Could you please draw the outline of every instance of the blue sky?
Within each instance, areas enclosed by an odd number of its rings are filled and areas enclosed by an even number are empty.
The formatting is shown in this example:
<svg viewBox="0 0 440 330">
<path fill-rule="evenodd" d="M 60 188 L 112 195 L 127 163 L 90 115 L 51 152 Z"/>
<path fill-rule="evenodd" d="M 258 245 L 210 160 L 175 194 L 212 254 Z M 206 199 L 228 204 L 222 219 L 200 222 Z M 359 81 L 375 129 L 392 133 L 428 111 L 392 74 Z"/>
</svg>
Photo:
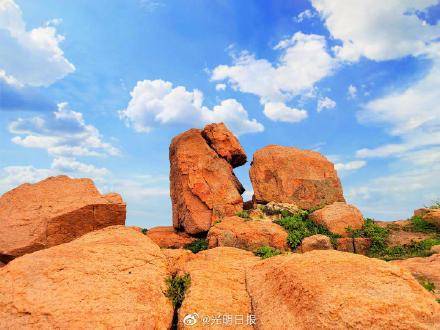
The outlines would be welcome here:
<svg viewBox="0 0 440 330">
<path fill-rule="evenodd" d="M 148 227 L 172 223 L 168 186 L 168 147 L 172 137 L 190 127 L 201 127 L 208 122 L 223 121 L 236 133 L 250 158 L 255 150 L 269 144 L 289 145 L 321 152 L 336 164 L 348 202 L 357 205 L 366 216 L 387 220 L 405 218 L 415 209 L 440 198 L 440 6 L 438 1 L 428 0 L 378 2 L 374 0 L 250 1 L 181 1 L 147 0 L 114 1 L 0 0 L 0 194 L 24 182 L 35 182 L 47 176 L 64 173 L 74 177 L 92 177 L 103 192 L 114 191 L 121 193 L 128 204 L 128 224 Z M 247 165 L 235 170 L 247 190 L 245 200 L 252 194 Z"/>
</svg>

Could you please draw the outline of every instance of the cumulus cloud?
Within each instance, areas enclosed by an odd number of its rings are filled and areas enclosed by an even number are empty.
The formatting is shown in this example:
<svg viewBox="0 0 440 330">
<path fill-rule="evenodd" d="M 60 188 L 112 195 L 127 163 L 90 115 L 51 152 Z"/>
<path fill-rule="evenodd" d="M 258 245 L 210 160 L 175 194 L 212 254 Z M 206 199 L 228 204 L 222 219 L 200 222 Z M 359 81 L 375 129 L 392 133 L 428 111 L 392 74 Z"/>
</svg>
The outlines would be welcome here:
<svg viewBox="0 0 440 330">
<path fill-rule="evenodd" d="M 298 14 L 293 20 L 299 23 L 303 22 L 305 20 L 310 19 L 316 16 L 316 12 L 313 11 L 309 9 L 306 9 L 306 10 Z"/>
<path fill-rule="evenodd" d="M 333 47 L 337 57 L 349 61 L 357 61 L 361 55 L 369 59 L 378 61 L 387 60 L 423 53 L 427 45 L 437 39 L 440 34 L 440 25 L 429 25 L 416 14 L 424 11 L 429 7 L 438 4 L 438 0 L 389 0 L 380 4 L 375 0 L 312 0 L 312 4 L 323 19 L 327 28 L 333 37 L 342 41 L 342 45 Z"/>
<path fill-rule="evenodd" d="M 40 117 L 20 118 L 10 123 L 9 128 L 10 133 L 15 135 L 11 141 L 23 147 L 44 149 L 51 155 L 83 156 L 118 155 L 120 151 L 108 143 L 103 141 L 100 133 L 98 129 L 92 125 L 85 123 L 82 113 L 70 110 L 67 103 L 60 103 L 57 110 L 50 116 L 44 117 Z"/>
<path fill-rule="evenodd" d="M 190 91 L 182 86 L 176 86 L 175 88 L 171 82 L 160 80 L 144 80 L 138 82 L 131 92 L 131 99 L 126 109 L 119 112 L 121 119 L 125 120 L 127 124 L 132 126 L 138 132 L 149 132 L 154 126 L 162 124 L 181 124 L 195 126 L 200 126 L 212 122 L 224 122 L 233 131 L 238 135 L 248 133 L 260 132 L 264 130 L 264 126 L 254 119 L 250 119 L 247 112 L 240 103 L 233 99 L 224 100 L 219 104 L 210 109 L 203 105 L 203 95 L 201 91 L 197 90 Z"/>
<path fill-rule="evenodd" d="M 347 91 L 348 97 L 352 99 L 356 98 L 357 94 L 357 90 L 356 86 L 355 86 L 351 84 L 348 87 Z"/>
<path fill-rule="evenodd" d="M 298 95 L 310 93 L 316 83 L 333 72 L 337 64 L 335 60 L 326 52 L 326 42 L 324 37 L 312 34 L 308 35 L 298 31 L 290 38 L 282 40 L 273 48 L 281 52 L 276 62 L 272 63 L 265 59 L 258 59 L 248 52 L 243 52 L 237 56 L 233 55 L 233 65 L 220 65 L 213 69 L 211 80 L 216 81 L 225 81 L 235 90 L 256 95 L 260 98 L 261 104 L 265 105 L 271 103 L 276 104 L 289 102 Z M 291 116 L 283 116 L 287 119 L 291 122 Z M 264 111 L 266 115 L 271 111 Z M 273 105 L 268 107 L 273 110 Z M 288 108 L 286 104 L 284 109 Z M 303 115 L 303 119 L 307 117 Z"/>
<path fill-rule="evenodd" d="M 354 160 L 356 161 L 352 161 L 345 163 L 337 163 L 335 164 L 335 168 L 338 172 L 347 171 L 352 171 L 357 170 L 364 167 L 366 165 L 366 161 L 362 160 Z"/>
<path fill-rule="evenodd" d="M 78 161 L 74 158 L 70 157 L 56 157 L 53 161 L 51 167 L 54 171 L 67 174 L 74 173 L 72 174 L 78 173 L 89 176 L 96 177 L 102 177 L 110 174 L 109 170 L 105 168 L 98 168 L 91 164 L 86 164 Z"/>
<path fill-rule="evenodd" d="M 320 112 L 326 109 L 332 109 L 336 107 L 336 102 L 330 98 L 329 97 L 319 98 L 317 105 L 317 112 Z"/>
<path fill-rule="evenodd" d="M 75 69 L 74 65 L 66 59 L 60 45 L 64 38 L 63 36 L 58 34 L 53 21 L 43 26 L 28 31 L 22 17 L 22 13 L 18 5 L 12 0 L 4 0 L 0 2 L 0 43 L 2 46 L 0 52 L 0 75 L 6 82 L 17 85 L 43 86 L 47 86 L 73 72 Z"/>
<path fill-rule="evenodd" d="M 281 102 L 269 102 L 264 105 L 264 114 L 270 119 L 274 121 L 278 121 L 294 123 L 299 122 L 308 117 L 307 111 L 301 109 L 291 108 L 287 106 Z"/>
<path fill-rule="evenodd" d="M 221 84 L 216 84 L 215 89 L 218 91 L 222 91 L 226 89 L 226 84 L 220 83 Z"/>
</svg>

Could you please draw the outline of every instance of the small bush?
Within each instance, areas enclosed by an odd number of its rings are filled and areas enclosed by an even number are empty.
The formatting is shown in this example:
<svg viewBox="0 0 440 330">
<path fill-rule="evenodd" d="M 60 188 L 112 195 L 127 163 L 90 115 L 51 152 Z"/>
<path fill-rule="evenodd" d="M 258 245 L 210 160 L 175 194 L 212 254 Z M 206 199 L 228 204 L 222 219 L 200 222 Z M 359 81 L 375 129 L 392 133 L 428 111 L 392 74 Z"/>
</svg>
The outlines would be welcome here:
<svg viewBox="0 0 440 330">
<path fill-rule="evenodd" d="M 197 253 L 201 251 L 209 249 L 208 248 L 208 243 L 206 239 L 200 238 L 186 245 L 185 244 L 185 248 L 193 252 L 193 253 Z"/>
<path fill-rule="evenodd" d="M 371 241 L 370 253 L 374 255 L 381 252 L 387 248 L 387 241 L 389 234 L 389 228 L 383 228 L 376 224 L 373 219 L 367 218 L 362 229 L 356 230 L 352 230 L 348 229 L 352 234 L 353 237 L 362 237 L 369 238 Z"/>
<path fill-rule="evenodd" d="M 428 208 L 433 209 L 440 209 L 440 201 L 435 201 L 433 204 L 428 207 Z"/>
<path fill-rule="evenodd" d="M 424 220 L 419 216 L 415 216 L 410 219 L 411 223 L 409 227 L 404 229 L 406 230 L 416 232 L 433 233 L 437 232 L 437 228 L 432 224 Z"/>
<path fill-rule="evenodd" d="M 190 275 L 186 273 L 182 276 L 177 275 L 166 278 L 167 290 L 165 295 L 171 300 L 174 307 L 176 309 L 180 307 L 184 299 L 186 290 L 189 288 L 191 282 Z"/>
<path fill-rule="evenodd" d="M 142 234 L 146 235 L 148 231 L 148 229 L 146 228 L 142 228 L 141 230 Z"/>
<path fill-rule="evenodd" d="M 238 216 L 244 219 L 249 219 L 250 217 L 249 212 L 246 210 L 241 210 L 243 211 L 238 211 L 236 214 L 236 216 Z"/>
<path fill-rule="evenodd" d="M 426 257 L 432 255 L 432 251 L 431 253 L 430 250 L 432 246 L 440 244 L 440 238 L 430 238 L 422 241 L 416 242 L 409 244 L 391 247 L 386 247 L 379 251 L 374 251 L 371 256 L 380 258 L 387 261 L 391 260 L 412 258 L 413 257 Z"/>
<path fill-rule="evenodd" d="M 423 277 L 419 278 L 417 278 L 418 282 L 428 291 L 430 292 L 434 292 L 436 287 L 434 283 L 429 281 L 429 280 Z"/>
<path fill-rule="evenodd" d="M 282 253 L 281 251 L 275 248 L 268 246 L 264 246 L 259 248 L 254 252 L 255 255 L 260 257 L 263 259 L 269 258 L 274 256 L 279 255 Z"/>
<path fill-rule="evenodd" d="M 294 249 L 299 246 L 302 240 L 306 237 L 311 236 L 317 234 L 322 234 L 327 236 L 332 239 L 333 244 L 335 244 L 336 238 L 341 237 L 331 232 L 323 226 L 316 224 L 308 218 L 308 211 L 302 211 L 294 215 L 282 218 L 276 221 L 276 223 L 283 227 L 288 233 L 288 237 L 287 240 L 289 245 Z"/>
</svg>

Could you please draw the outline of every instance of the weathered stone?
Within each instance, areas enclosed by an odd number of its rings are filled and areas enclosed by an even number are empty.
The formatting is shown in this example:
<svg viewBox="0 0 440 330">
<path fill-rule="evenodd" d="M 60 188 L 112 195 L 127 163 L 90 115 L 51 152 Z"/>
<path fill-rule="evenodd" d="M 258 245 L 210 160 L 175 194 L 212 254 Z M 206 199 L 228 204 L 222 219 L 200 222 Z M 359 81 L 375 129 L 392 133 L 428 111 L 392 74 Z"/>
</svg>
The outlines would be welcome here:
<svg viewBox="0 0 440 330">
<path fill-rule="evenodd" d="M 264 205 L 264 212 L 268 215 L 272 215 L 285 213 L 289 215 L 293 215 L 299 212 L 300 210 L 297 205 L 285 203 L 269 202 L 268 204 Z"/>
<path fill-rule="evenodd" d="M 217 154 L 207 143 L 198 129 L 192 129 L 173 138 L 170 148 L 170 162 L 171 166 L 170 181 L 173 216 L 173 225 L 176 229 L 185 231 L 190 234 L 196 234 L 207 231 L 215 221 L 223 217 L 233 215 L 242 209 L 243 202 L 241 194 L 244 190 L 233 172 L 231 165 Z"/>
<path fill-rule="evenodd" d="M 440 326 L 440 307 L 431 294 L 421 287 L 408 271 L 380 260 L 359 255 L 329 250 L 325 251 L 316 250 L 303 254 L 293 254 L 265 259 L 247 269 L 246 281 L 257 323 L 256 329 L 412 329 L 432 329 Z"/>
<path fill-rule="evenodd" d="M 354 245 L 353 238 L 349 237 L 342 237 L 344 238 L 339 238 L 338 237 L 336 246 L 337 245 L 336 249 L 339 251 L 345 252 L 349 252 L 354 253 Z"/>
<path fill-rule="evenodd" d="M 350 228 L 354 230 L 357 229 L 361 229 L 364 223 L 363 217 L 361 213 L 355 206 L 351 205 L 341 202 L 335 202 L 335 203 L 328 205 L 321 209 L 315 211 L 308 216 L 314 222 L 318 224 L 322 225 L 332 232 L 339 235 L 346 236 L 351 234 L 345 229 Z"/>
<path fill-rule="evenodd" d="M 254 195 L 257 202 L 265 204 L 272 201 L 297 205 L 300 209 L 309 209 L 330 204 L 337 201 L 341 202 L 345 201 L 343 195 L 341 185 L 333 164 L 320 154 L 314 151 L 302 150 L 296 148 L 273 145 L 269 145 L 255 152 L 250 171 L 250 177 L 254 191 Z"/>
<path fill-rule="evenodd" d="M 287 239 L 288 234 L 282 227 L 269 221 L 247 220 L 236 216 L 232 216 L 224 219 L 219 223 L 212 227 L 208 233 L 208 243 L 210 248 L 221 246 L 235 247 L 238 248 L 253 251 L 262 246 L 270 246 L 282 250 L 288 250 Z"/>
<path fill-rule="evenodd" d="M 414 216 L 419 216 L 424 220 L 427 222 L 432 224 L 438 228 L 440 228 L 440 210 L 439 208 L 435 209 L 429 208 L 421 208 L 423 209 L 415 210 L 414 212 Z"/>
<path fill-rule="evenodd" d="M 433 253 L 440 253 L 440 245 L 435 245 L 431 247 L 430 251 Z"/>
<path fill-rule="evenodd" d="M 252 200 L 248 201 L 247 201 L 243 203 L 243 209 L 246 210 L 250 210 L 254 207 L 253 202 Z"/>
<path fill-rule="evenodd" d="M 0 260 L 7 261 L 21 255 L 70 241 L 86 233 L 112 225 L 125 225 L 126 206 L 119 195 L 115 194 L 101 195 L 90 179 L 72 179 L 66 176 L 48 178 L 35 184 L 24 184 L 6 193 L 0 197 Z"/>
<path fill-rule="evenodd" d="M 194 241 L 196 238 L 192 237 L 185 233 L 176 231 L 174 227 L 170 226 L 160 226 L 158 227 L 154 227 L 148 230 L 146 235 L 162 248 L 173 249 L 184 248 L 188 244 Z"/>
<path fill-rule="evenodd" d="M 318 234 L 316 235 L 310 236 L 303 239 L 299 250 L 303 253 L 314 250 L 328 250 L 333 249 L 333 247 L 330 238 L 327 236 Z"/>
<path fill-rule="evenodd" d="M 242 165 L 246 163 L 247 157 L 245 152 L 239 141 L 225 125 L 224 123 L 215 123 L 207 125 L 203 130 L 202 134 L 205 139 L 210 146 L 215 150 L 218 155 L 227 160 L 234 168 Z"/>
<path fill-rule="evenodd" d="M 367 255 L 368 251 L 370 250 L 371 244 L 372 244 L 371 239 L 367 238 L 359 237 L 357 237 L 353 239 L 354 248 L 354 252 L 358 254 Z"/>
<path fill-rule="evenodd" d="M 111 328 L 132 329 L 166 329 L 171 327 L 173 316 L 173 306 L 164 293 L 166 289 L 165 279 L 168 274 L 167 261 L 160 248 L 148 238 L 132 229 L 119 226 L 114 226 L 87 234 L 69 243 L 63 244 L 20 257 L 14 260 L 0 270 L 0 329 L 107 329 Z"/>
</svg>

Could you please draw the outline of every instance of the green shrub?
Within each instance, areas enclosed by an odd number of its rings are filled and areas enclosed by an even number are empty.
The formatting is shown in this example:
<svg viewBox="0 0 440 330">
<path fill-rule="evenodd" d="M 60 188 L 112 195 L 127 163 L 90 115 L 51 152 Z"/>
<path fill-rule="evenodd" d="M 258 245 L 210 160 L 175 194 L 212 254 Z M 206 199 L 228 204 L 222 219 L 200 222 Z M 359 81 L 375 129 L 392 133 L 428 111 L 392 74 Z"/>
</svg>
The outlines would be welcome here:
<svg viewBox="0 0 440 330">
<path fill-rule="evenodd" d="M 379 251 L 375 251 L 370 256 L 377 257 L 389 261 L 389 260 L 404 259 L 415 257 L 426 257 L 432 255 L 432 251 L 431 253 L 430 250 L 432 246 L 440 244 L 440 237 L 436 237 L 430 238 L 418 242 L 414 242 L 410 244 L 402 245 L 391 247 L 386 247 Z"/>
<path fill-rule="evenodd" d="M 428 291 L 430 292 L 434 292 L 436 287 L 434 283 L 429 281 L 429 280 L 423 277 L 419 277 L 421 278 L 417 278 L 418 282 Z"/>
<path fill-rule="evenodd" d="M 411 223 L 409 227 L 410 228 L 405 228 L 405 230 L 417 232 L 432 233 L 433 233 L 437 232 L 437 228 L 432 224 L 424 220 L 419 216 L 415 216 L 410 219 Z"/>
<path fill-rule="evenodd" d="M 249 219 L 250 217 L 249 212 L 246 210 L 241 210 L 243 211 L 238 211 L 236 214 L 236 216 L 238 216 L 244 219 Z"/>
<path fill-rule="evenodd" d="M 141 230 L 142 234 L 146 235 L 148 231 L 148 229 L 146 228 L 142 228 Z"/>
<path fill-rule="evenodd" d="M 174 307 L 176 309 L 180 307 L 184 299 L 186 290 L 189 288 L 191 282 L 190 275 L 186 273 L 182 276 L 174 275 L 176 276 L 170 276 L 165 280 L 167 285 L 167 290 L 165 295 L 171 300 Z"/>
<path fill-rule="evenodd" d="M 331 232 L 323 226 L 316 224 L 308 218 L 308 211 L 302 211 L 294 215 L 282 218 L 276 221 L 276 223 L 283 227 L 288 233 L 288 237 L 287 240 L 289 245 L 294 249 L 298 246 L 305 237 L 311 236 L 317 234 L 322 234 L 327 236 L 332 239 L 333 244 L 335 244 L 336 238 L 341 237 Z"/>
<path fill-rule="evenodd" d="M 362 229 L 354 230 L 348 229 L 351 233 L 353 237 L 362 237 L 369 238 L 371 241 L 370 253 L 374 255 L 381 252 L 387 248 L 387 241 L 389 234 L 389 228 L 383 228 L 376 224 L 373 219 L 367 218 Z"/>
<path fill-rule="evenodd" d="M 263 259 L 269 258 L 274 256 L 279 255 L 282 253 L 281 251 L 275 248 L 268 246 L 264 246 L 259 248 L 254 252 L 255 255 L 260 257 Z"/>
<path fill-rule="evenodd" d="M 201 251 L 209 249 L 208 248 L 208 243 L 206 239 L 200 238 L 186 245 L 185 244 L 185 248 L 193 252 L 193 253 L 197 253 Z"/>
</svg>

